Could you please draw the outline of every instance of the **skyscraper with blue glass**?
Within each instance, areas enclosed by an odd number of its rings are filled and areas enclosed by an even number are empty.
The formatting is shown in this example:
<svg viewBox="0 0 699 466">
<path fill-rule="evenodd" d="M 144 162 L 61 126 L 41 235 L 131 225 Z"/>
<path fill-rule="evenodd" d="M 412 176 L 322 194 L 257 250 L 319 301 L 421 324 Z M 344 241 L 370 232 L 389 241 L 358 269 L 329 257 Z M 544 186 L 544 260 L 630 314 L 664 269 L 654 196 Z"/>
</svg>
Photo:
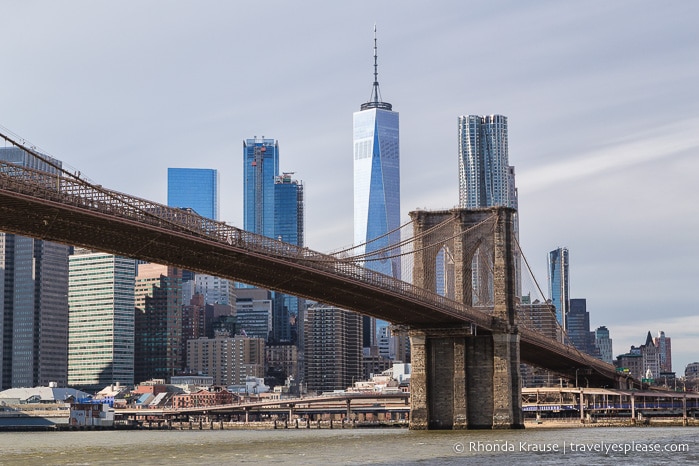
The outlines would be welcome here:
<svg viewBox="0 0 699 466">
<path fill-rule="evenodd" d="M 272 139 L 258 138 L 246 139 L 243 143 L 244 169 L 244 229 L 255 233 L 274 238 L 274 225 L 275 179 L 279 174 L 279 151 L 278 142 Z"/>
<path fill-rule="evenodd" d="M 262 235 L 300 246 L 304 246 L 304 216 L 303 183 L 292 178 L 292 173 L 279 174 L 279 146 L 275 139 L 256 138 L 246 139 L 243 144 L 244 176 L 244 229 Z M 304 301 L 292 296 L 274 292 L 271 340 L 275 342 L 289 341 L 291 337 L 289 318 L 290 314 L 302 314 Z"/>
<path fill-rule="evenodd" d="M 215 220 L 219 220 L 219 193 L 218 172 L 214 169 L 182 168 L 168 168 L 168 207 L 192 208 L 198 215 Z"/>
<path fill-rule="evenodd" d="M 374 28 L 374 78 L 370 100 L 360 105 L 360 111 L 353 113 L 354 201 L 354 240 L 357 254 L 364 254 L 366 258 L 365 267 L 398 279 L 402 278 L 399 250 L 391 250 L 388 246 L 400 243 L 400 207 L 399 114 L 393 110 L 391 104 L 381 100 L 378 79 L 376 28 Z M 376 335 L 370 318 L 364 317 L 364 347 L 374 346 Z"/>
<path fill-rule="evenodd" d="M 304 246 L 304 207 L 303 184 L 299 181 L 292 178 L 292 173 L 285 173 L 274 178 L 274 237 L 284 242 L 300 246 Z M 298 316 L 297 322 L 303 322 L 303 311 L 305 307 L 305 300 L 298 297 L 275 292 L 273 306 L 273 326 L 272 337 L 275 342 L 291 341 L 291 330 L 289 317 L 293 314 Z"/>
<path fill-rule="evenodd" d="M 556 310 L 556 317 L 558 322 L 563 329 L 567 329 L 566 320 L 569 310 L 570 305 L 569 288 L 569 256 L 568 249 L 559 247 L 548 254 L 548 272 L 549 294 L 551 300 Z"/>
</svg>

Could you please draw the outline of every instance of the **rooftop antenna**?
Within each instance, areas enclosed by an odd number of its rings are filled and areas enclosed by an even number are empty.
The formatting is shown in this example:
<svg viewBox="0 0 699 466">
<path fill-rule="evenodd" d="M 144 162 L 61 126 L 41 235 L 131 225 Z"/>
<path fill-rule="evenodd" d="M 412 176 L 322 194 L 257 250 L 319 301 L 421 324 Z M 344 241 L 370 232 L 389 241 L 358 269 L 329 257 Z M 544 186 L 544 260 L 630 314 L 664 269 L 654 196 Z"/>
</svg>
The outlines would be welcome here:
<svg viewBox="0 0 699 466">
<path fill-rule="evenodd" d="M 378 108 L 388 110 L 392 110 L 392 105 L 389 103 L 381 101 L 378 78 L 378 74 L 377 33 L 376 23 L 374 25 L 374 79 L 371 96 L 369 101 L 361 105 L 361 110 L 364 110 L 372 108 Z"/>
</svg>

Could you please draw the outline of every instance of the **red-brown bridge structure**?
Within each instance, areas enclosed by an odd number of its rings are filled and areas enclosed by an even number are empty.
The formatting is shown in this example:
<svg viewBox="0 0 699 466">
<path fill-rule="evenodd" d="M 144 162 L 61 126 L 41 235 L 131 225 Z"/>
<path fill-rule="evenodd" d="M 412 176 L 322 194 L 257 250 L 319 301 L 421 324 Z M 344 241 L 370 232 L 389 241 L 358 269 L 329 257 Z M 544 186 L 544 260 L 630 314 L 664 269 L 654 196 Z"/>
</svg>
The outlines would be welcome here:
<svg viewBox="0 0 699 466">
<path fill-rule="evenodd" d="M 503 207 L 473 210 L 455 209 L 434 212 L 412 211 L 414 264 L 412 285 L 361 266 L 355 258 L 321 253 L 252 233 L 224 223 L 204 218 L 191 211 L 166 206 L 102 187 L 61 169 L 51 173 L 0 161 L 0 230 L 8 232 L 92 249 L 209 274 L 321 302 L 381 319 L 406 329 L 411 335 L 411 429 L 522 427 L 520 361 L 543 368 L 571 379 L 583 374 L 591 386 L 621 386 L 633 381 L 618 374 L 613 366 L 585 354 L 532 327 L 518 317 L 515 290 L 515 251 L 517 247 L 513 231 L 514 210 Z M 471 266 L 476 253 L 490 257 L 492 307 L 474 307 Z M 433 272 L 436 251 L 447 244 L 454 253 L 454 300 L 436 293 Z M 0 132 L 1 137 L 38 158 L 43 156 L 24 142 Z"/>
</svg>

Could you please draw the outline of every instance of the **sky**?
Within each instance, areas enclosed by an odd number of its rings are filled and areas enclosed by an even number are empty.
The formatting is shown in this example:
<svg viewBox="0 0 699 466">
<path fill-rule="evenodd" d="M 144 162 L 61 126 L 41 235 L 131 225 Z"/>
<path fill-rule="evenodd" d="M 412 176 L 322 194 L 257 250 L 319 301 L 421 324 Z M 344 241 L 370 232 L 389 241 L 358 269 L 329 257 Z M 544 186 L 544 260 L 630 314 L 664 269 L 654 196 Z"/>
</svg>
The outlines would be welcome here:
<svg viewBox="0 0 699 466">
<path fill-rule="evenodd" d="M 380 94 L 400 115 L 401 201 L 403 222 L 414 208 L 443 209 L 458 205 L 457 118 L 461 115 L 503 114 L 509 118 L 509 163 L 515 166 L 519 196 L 520 244 L 540 286 L 547 292 L 546 258 L 549 251 L 564 246 L 570 251 L 571 298 L 586 298 L 592 329 L 605 324 L 610 330 L 615 356 L 645 342 L 646 333 L 663 330 L 672 340 L 673 368 L 681 376 L 687 363 L 699 360 L 699 250 L 699 208 L 696 178 L 699 168 L 699 2 L 581 0 L 574 2 L 534 0 L 374 1 L 150 1 L 6 0 L 0 10 L 0 41 L 4 66 L 0 72 L 0 124 L 98 184 L 142 198 L 167 203 L 167 167 L 214 168 L 219 171 L 221 219 L 242 228 L 242 141 L 257 136 L 279 140 L 281 169 L 303 181 L 306 198 L 306 246 L 324 253 L 353 243 L 352 114 L 370 97 L 373 78 L 373 27 L 377 24 Z"/>
</svg>

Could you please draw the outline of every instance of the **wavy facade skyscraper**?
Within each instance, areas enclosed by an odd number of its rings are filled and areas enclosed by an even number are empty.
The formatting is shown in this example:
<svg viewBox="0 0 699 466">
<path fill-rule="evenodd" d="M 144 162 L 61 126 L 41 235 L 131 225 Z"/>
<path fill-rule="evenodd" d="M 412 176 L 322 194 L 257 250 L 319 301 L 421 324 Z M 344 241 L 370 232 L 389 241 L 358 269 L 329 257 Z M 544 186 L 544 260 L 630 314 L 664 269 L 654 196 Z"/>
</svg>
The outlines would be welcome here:
<svg viewBox="0 0 699 466">
<path fill-rule="evenodd" d="M 508 120 L 506 116 L 496 114 L 484 116 L 475 115 L 459 116 L 458 121 L 458 146 L 459 192 L 459 207 L 469 209 L 502 206 L 518 209 L 518 197 L 515 181 L 515 168 L 509 164 L 508 129 Z M 488 304 L 492 298 L 491 290 L 484 283 L 491 267 L 487 264 L 490 259 L 479 254 L 474 261 L 473 270 L 473 285 L 475 290 L 483 290 L 474 294 L 474 304 Z M 517 263 L 516 294 L 521 297 L 520 253 L 514 255 Z M 514 216 L 515 235 L 518 239 L 519 224 L 518 216 Z"/>
<path fill-rule="evenodd" d="M 379 90 L 377 56 L 376 28 L 374 28 L 374 78 L 370 100 L 360 105 L 360 111 L 353 113 L 354 197 L 354 241 L 357 254 L 366 254 L 365 267 L 396 278 L 401 279 L 401 265 L 398 250 L 394 251 L 387 249 L 389 245 L 396 244 L 400 241 L 400 183 L 399 114 L 393 110 L 390 103 L 382 101 Z M 375 327 L 365 317 L 364 328 L 364 347 L 375 345 Z"/>
</svg>

